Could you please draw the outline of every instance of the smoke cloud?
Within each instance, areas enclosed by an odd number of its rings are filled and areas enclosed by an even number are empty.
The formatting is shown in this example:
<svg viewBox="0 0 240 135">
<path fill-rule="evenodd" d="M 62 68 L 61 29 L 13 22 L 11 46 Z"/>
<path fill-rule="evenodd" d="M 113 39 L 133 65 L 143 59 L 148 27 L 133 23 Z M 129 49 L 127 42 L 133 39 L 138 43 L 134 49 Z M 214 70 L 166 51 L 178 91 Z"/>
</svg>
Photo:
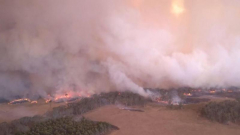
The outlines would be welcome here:
<svg viewBox="0 0 240 135">
<path fill-rule="evenodd" d="M 124 91 L 129 90 L 142 95 L 149 94 L 142 89 L 148 87 L 168 88 L 173 87 L 228 87 L 233 86 L 240 87 L 240 20 L 239 16 L 240 12 L 240 0 L 211 0 L 171 0 L 58 0 L 10 0 L 0 0 L 0 97 L 11 99 L 17 96 L 23 96 L 33 98 L 40 96 L 44 97 L 50 95 L 65 93 L 68 91 L 77 92 L 84 94 L 89 94 L 117 90 Z"/>
</svg>

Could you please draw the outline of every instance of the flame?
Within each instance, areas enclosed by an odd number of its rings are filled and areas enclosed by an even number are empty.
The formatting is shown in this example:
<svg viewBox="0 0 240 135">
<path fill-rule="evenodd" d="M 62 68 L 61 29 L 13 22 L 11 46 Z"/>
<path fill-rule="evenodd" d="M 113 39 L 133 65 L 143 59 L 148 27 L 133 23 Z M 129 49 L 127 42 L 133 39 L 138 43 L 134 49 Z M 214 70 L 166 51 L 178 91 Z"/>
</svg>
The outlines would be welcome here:
<svg viewBox="0 0 240 135">
<path fill-rule="evenodd" d="M 182 95 L 187 96 L 192 96 L 192 94 L 190 93 L 185 93 Z"/>
<path fill-rule="evenodd" d="M 17 99 L 10 102 L 7 104 L 13 104 L 17 102 L 25 102 L 23 101 L 27 102 L 31 102 L 31 100 L 27 98 L 23 98 L 21 99 Z"/>
<path fill-rule="evenodd" d="M 68 94 L 63 94 L 65 95 L 58 95 L 53 99 L 56 101 L 62 99 L 68 99 L 73 97 Z"/>
<path fill-rule="evenodd" d="M 52 101 L 51 99 L 47 99 L 46 98 L 45 103 L 48 103 Z"/>
<path fill-rule="evenodd" d="M 212 94 L 216 93 L 216 90 L 211 90 L 210 93 Z"/>
<path fill-rule="evenodd" d="M 157 102 L 161 102 L 162 101 L 161 98 L 155 98 L 154 100 Z"/>
<path fill-rule="evenodd" d="M 55 102 L 66 102 L 66 103 L 70 101 L 76 100 L 82 97 L 91 97 L 91 94 L 84 92 L 75 92 L 67 90 L 66 89 L 65 93 L 61 93 L 54 95 L 50 96 L 49 94 L 48 96 L 45 100 L 46 103 L 48 103 L 52 101 Z"/>
<path fill-rule="evenodd" d="M 39 102 L 37 101 L 31 101 L 31 104 L 37 104 Z"/>
<path fill-rule="evenodd" d="M 168 101 L 165 101 L 160 98 L 160 97 L 153 99 L 155 102 L 164 104 L 168 104 Z"/>
<path fill-rule="evenodd" d="M 170 103 L 167 101 L 162 100 L 158 101 L 158 103 L 166 104 Z"/>
<path fill-rule="evenodd" d="M 178 16 L 184 12 L 185 11 L 184 6 L 184 0 L 173 0 L 172 3 L 172 13 L 176 15 L 177 16 Z"/>
<path fill-rule="evenodd" d="M 62 94 L 57 94 L 52 96 L 50 95 L 44 99 L 45 101 L 45 103 L 49 103 L 53 101 L 54 102 L 69 102 L 70 100 L 72 101 L 76 99 L 78 99 L 82 97 L 82 95 L 85 97 L 91 97 L 91 94 L 87 93 L 81 93 L 68 91 L 68 93 Z M 31 101 L 30 99 L 26 98 L 20 98 L 22 99 L 17 99 L 10 102 L 7 104 L 12 104 L 20 102 L 28 102 L 32 104 L 36 104 L 39 102 L 35 100 Z"/>
<path fill-rule="evenodd" d="M 230 93 L 234 92 L 231 90 L 226 91 L 229 93 Z"/>
</svg>

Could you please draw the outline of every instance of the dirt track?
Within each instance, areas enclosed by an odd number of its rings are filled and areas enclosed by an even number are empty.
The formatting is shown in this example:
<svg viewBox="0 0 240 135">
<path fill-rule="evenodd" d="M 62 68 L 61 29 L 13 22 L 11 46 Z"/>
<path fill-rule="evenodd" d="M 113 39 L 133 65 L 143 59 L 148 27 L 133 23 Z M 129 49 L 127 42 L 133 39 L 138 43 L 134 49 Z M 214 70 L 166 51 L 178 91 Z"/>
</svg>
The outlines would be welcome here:
<svg viewBox="0 0 240 135">
<path fill-rule="evenodd" d="M 240 135 L 240 126 L 234 125 L 225 125 L 217 123 L 211 122 L 203 118 L 199 117 L 197 113 L 193 109 L 175 110 L 169 110 L 163 107 L 157 107 L 149 106 L 142 108 L 145 112 L 134 112 L 120 109 L 115 106 L 106 106 L 93 111 L 86 114 L 85 116 L 90 119 L 98 121 L 105 121 L 117 126 L 121 129 L 120 130 L 112 132 L 111 135 Z"/>
</svg>

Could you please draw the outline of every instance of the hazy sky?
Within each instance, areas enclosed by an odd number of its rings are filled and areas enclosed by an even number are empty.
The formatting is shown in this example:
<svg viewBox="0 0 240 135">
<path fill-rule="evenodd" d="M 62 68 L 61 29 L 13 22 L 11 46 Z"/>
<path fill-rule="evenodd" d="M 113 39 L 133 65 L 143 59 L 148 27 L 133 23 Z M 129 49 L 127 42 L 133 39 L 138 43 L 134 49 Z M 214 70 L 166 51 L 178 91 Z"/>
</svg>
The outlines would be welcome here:
<svg viewBox="0 0 240 135">
<path fill-rule="evenodd" d="M 240 86 L 240 0 L 191 0 L 67 0 L 0 0 L 0 97 L 11 98 L 18 95 L 33 98 L 39 95 L 44 96 L 48 94 L 60 94 L 68 91 L 85 94 L 89 94 L 113 90 L 129 90 L 144 95 L 148 94 L 143 91 L 143 87 L 156 87 L 161 88 L 190 86 L 191 87 L 219 87 Z"/>
</svg>

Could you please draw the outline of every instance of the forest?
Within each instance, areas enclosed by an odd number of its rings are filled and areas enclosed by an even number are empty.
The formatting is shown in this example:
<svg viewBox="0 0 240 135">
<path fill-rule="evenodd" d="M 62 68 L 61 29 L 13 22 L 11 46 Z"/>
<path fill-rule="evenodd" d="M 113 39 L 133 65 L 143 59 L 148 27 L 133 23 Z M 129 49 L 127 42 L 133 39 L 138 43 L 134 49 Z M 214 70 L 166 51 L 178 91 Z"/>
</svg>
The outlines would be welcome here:
<svg viewBox="0 0 240 135">
<path fill-rule="evenodd" d="M 210 102 L 203 107 L 201 111 L 201 115 L 206 118 L 212 121 L 216 121 L 221 123 L 225 123 L 230 122 L 239 123 L 240 121 L 240 100 L 238 99 L 236 100 L 227 100 L 220 102 Z"/>
<path fill-rule="evenodd" d="M 50 119 L 46 121 L 39 123 L 31 127 L 29 131 L 25 132 L 17 132 L 16 135 L 98 135 L 102 134 L 107 133 L 112 130 L 117 130 L 118 128 L 105 122 L 95 122 L 88 120 L 83 117 L 80 121 L 75 121 L 73 118 L 69 117 L 61 117 L 63 118 L 54 119 Z"/>
<path fill-rule="evenodd" d="M 37 115 L 33 117 L 24 117 L 20 119 L 15 120 L 9 123 L 4 122 L 0 124 L 0 135 L 53 135 L 51 134 L 60 135 L 102 135 L 113 130 L 119 129 L 118 128 L 110 124 L 103 122 L 94 122 L 90 120 L 83 118 L 79 121 L 75 121 L 76 117 L 82 116 L 82 114 L 86 113 L 92 110 L 102 106 L 114 104 L 119 104 L 127 106 L 143 106 L 147 103 L 152 102 L 152 100 L 130 92 L 111 92 L 107 93 L 103 93 L 98 95 L 94 95 L 88 98 L 84 98 L 77 102 L 71 103 L 54 108 L 46 113 L 42 116 Z"/>
<path fill-rule="evenodd" d="M 108 93 L 103 93 L 89 97 L 84 98 L 79 101 L 53 108 L 52 110 L 47 112 L 43 116 L 38 115 L 31 117 L 24 117 L 13 121 L 8 123 L 4 122 L 0 124 L 0 135 L 53 135 L 51 134 L 60 135 L 103 135 L 112 131 L 118 129 L 118 127 L 104 122 L 100 122 L 88 120 L 82 116 L 83 114 L 100 107 L 108 105 L 138 106 L 144 106 L 149 103 L 154 102 L 151 98 L 146 98 L 134 93 L 128 92 L 110 92 Z M 212 102 L 204 103 L 205 105 L 201 109 L 200 115 L 212 121 L 216 121 L 222 123 L 232 122 L 236 123 L 240 123 L 240 99 L 235 100 L 228 100 L 220 102 Z M 169 101 L 166 107 L 173 110 L 184 109 L 184 104 L 174 105 L 170 103 L 171 95 L 175 95 L 174 91 L 166 91 L 160 90 L 156 92 L 158 92 L 161 94 L 161 98 Z"/>
</svg>

